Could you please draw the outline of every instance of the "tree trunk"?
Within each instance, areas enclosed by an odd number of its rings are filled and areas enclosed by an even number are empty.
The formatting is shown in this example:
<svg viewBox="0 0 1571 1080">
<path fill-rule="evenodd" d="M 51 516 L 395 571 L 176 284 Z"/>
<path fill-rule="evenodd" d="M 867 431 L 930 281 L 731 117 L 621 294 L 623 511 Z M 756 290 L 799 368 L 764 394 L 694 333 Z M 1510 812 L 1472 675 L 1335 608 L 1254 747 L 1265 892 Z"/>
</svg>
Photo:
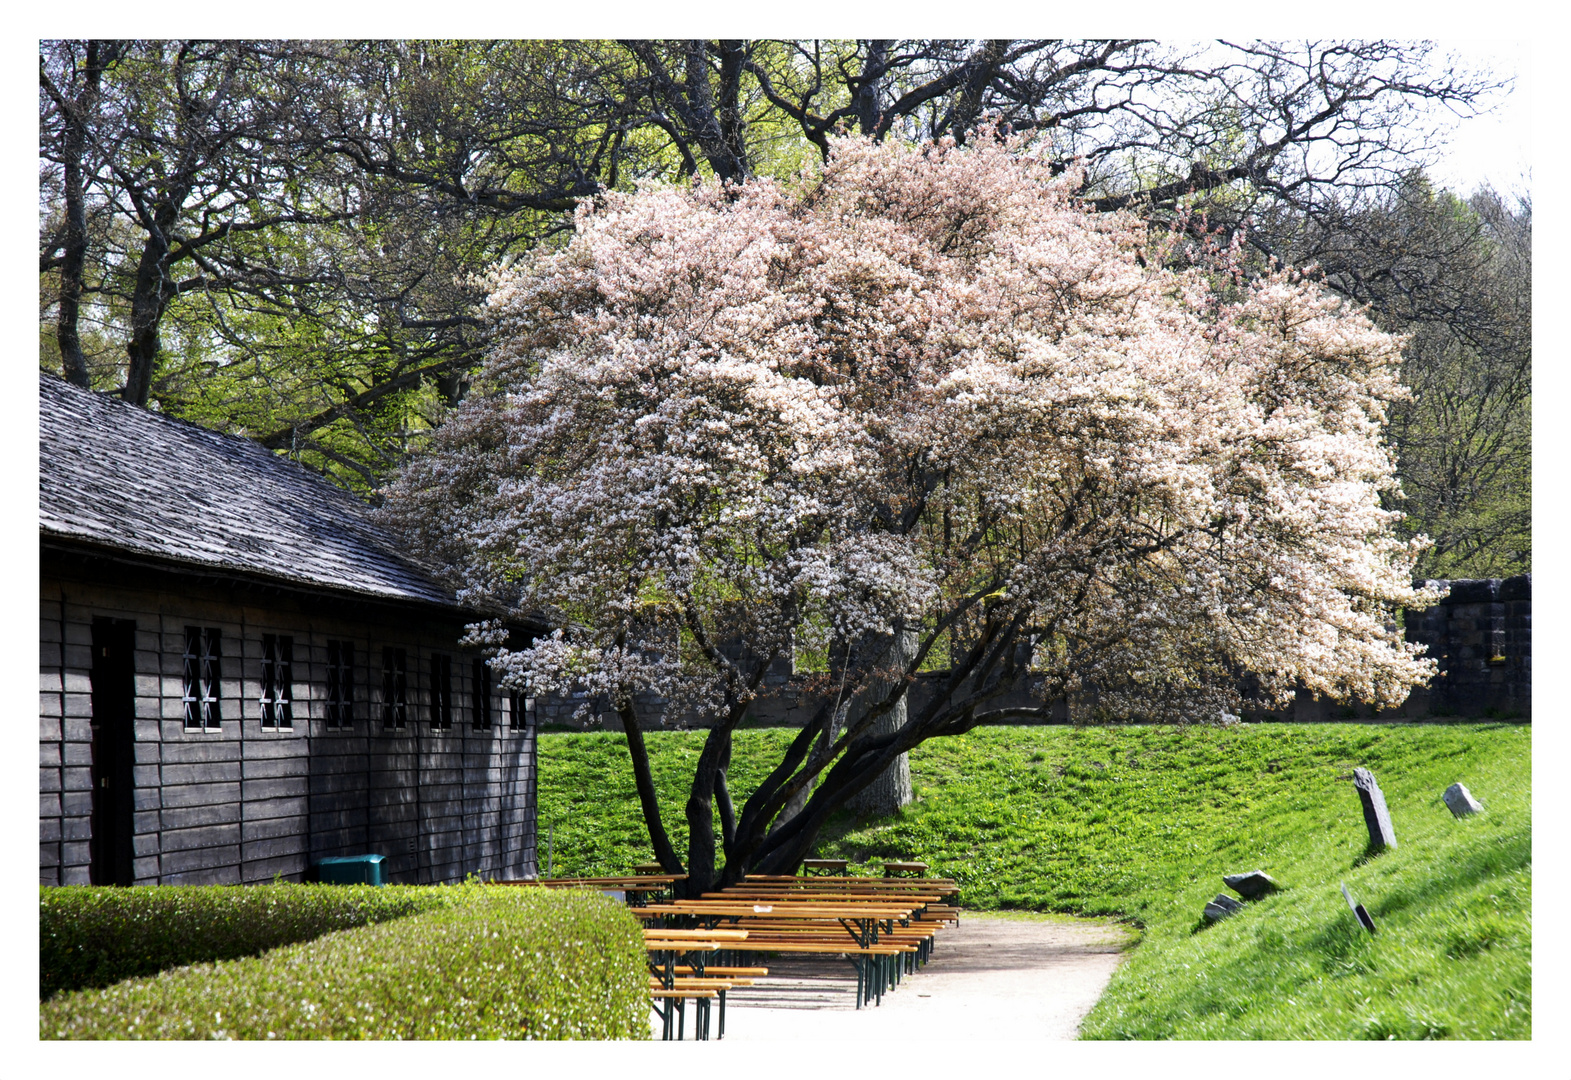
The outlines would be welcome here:
<svg viewBox="0 0 1571 1080">
<path fill-rule="evenodd" d="M 83 275 L 87 243 L 87 232 L 82 160 L 86 135 L 86 119 L 74 110 L 66 114 L 66 133 L 63 142 L 63 175 L 65 206 L 65 241 L 60 272 L 60 290 L 56 334 L 61 355 L 64 378 L 69 382 L 84 389 L 90 388 L 89 373 L 81 350 L 78 327 L 80 302 L 83 291 Z M 90 45 L 88 70 L 93 79 L 80 97 L 86 100 L 96 87 L 96 42 Z M 86 101 L 79 101 L 85 112 Z"/>
<path fill-rule="evenodd" d="M 859 816 L 888 816 L 912 801 L 912 791 L 907 753 L 903 753 L 868 785 L 849 799 L 845 806 Z M 896 635 L 882 666 L 902 672 L 908 667 L 916 652 L 917 634 L 907 629 Z M 869 732 L 872 737 L 891 735 L 905 725 L 907 718 L 907 695 L 903 694 L 895 706 L 874 722 Z M 894 682 L 881 680 L 871 683 L 865 697 L 868 702 L 879 701 L 896 687 Z"/>
<path fill-rule="evenodd" d="M 670 842 L 662 820 L 649 762 L 647 750 L 635 710 L 631 704 L 625 704 L 618 709 L 634 773 L 635 784 L 654 855 L 667 874 L 683 874 L 684 869 Z"/>
<path fill-rule="evenodd" d="M 826 754 L 830 746 L 844 728 L 849 703 L 842 702 L 835 711 L 829 721 L 829 726 L 816 740 L 811 753 L 811 758 L 815 760 Z M 804 786 L 787 801 L 779 816 L 781 822 L 788 821 L 802 811 L 817 783 L 811 783 Z"/>
<path fill-rule="evenodd" d="M 76 386 L 90 389 L 90 377 L 80 344 L 79 313 L 84 287 L 83 275 L 87 249 L 86 196 L 83 163 L 91 121 L 104 69 L 117 55 L 117 47 L 94 40 L 87 43 L 82 88 L 74 100 L 67 99 L 51 86 L 45 87 L 55 95 L 60 105 L 64 130 L 62 142 L 63 191 L 65 202 L 65 236 L 60 271 L 61 279 L 56 334 L 61 356 L 64 379 Z"/>
<path fill-rule="evenodd" d="M 131 333 L 126 345 L 128 360 L 126 382 L 121 392 L 121 399 L 141 407 L 147 406 L 155 368 L 161 351 L 160 324 L 173 292 L 166 287 L 168 247 L 159 236 L 149 235 L 141 257 L 131 307 Z M 173 223 L 171 213 L 167 222 L 159 222 L 166 228 Z"/>
</svg>

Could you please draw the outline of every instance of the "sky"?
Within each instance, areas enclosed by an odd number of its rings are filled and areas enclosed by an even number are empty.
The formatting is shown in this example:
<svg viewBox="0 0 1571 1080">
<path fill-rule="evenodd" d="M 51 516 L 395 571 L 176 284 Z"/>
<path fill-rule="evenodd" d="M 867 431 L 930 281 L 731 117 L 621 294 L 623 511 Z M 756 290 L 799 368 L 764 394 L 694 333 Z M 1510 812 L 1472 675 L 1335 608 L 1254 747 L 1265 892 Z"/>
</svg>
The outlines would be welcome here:
<svg viewBox="0 0 1571 1080">
<path fill-rule="evenodd" d="M 1529 46 L 1527 40 L 1436 40 L 1437 52 L 1451 53 L 1465 65 L 1483 68 L 1501 76 L 1514 78 L 1514 85 L 1509 92 L 1496 97 L 1494 106 L 1486 114 L 1450 120 L 1451 138 L 1445 154 L 1432 170 L 1435 180 L 1464 196 L 1488 182 L 1503 194 L 1527 190 L 1531 175 L 1530 101 L 1531 97 Z"/>
</svg>

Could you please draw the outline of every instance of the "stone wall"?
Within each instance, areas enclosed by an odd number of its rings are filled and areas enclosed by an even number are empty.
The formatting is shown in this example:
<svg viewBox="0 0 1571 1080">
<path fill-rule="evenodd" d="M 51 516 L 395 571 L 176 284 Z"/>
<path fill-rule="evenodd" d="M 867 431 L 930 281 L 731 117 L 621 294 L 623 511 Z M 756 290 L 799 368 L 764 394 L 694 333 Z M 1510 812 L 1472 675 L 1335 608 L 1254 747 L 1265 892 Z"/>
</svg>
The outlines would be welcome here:
<svg viewBox="0 0 1571 1080">
<path fill-rule="evenodd" d="M 1412 705 L 1431 715 L 1531 717 L 1532 655 L 1531 574 L 1503 579 L 1475 579 L 1425 583 L 1449 586 L 1449 594 L 1432 608 L 1405 613 L 1406 639 L 1429 646 L 1428 655 L 1440 661 L 1440 672 L 1428 691 L 1415 692 Z"/>
</svg>

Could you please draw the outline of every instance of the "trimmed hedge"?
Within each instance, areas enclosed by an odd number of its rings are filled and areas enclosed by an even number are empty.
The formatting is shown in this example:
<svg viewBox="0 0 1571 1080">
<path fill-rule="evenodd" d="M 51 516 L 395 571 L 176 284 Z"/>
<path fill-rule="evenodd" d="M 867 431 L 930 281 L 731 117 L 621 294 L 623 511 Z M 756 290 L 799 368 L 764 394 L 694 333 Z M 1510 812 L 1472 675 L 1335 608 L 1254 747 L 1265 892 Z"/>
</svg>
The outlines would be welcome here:
<svg viewBox="0 0 1571 1080">
<path fill-rule="evenodd" d="M 274 884 L 249 886 L 40 887 L 40 997 L 44 1000 L 64 991 L 98 987 L 192 963 L 236 959 L 341 930 L 420 913 L 452 903 L 451 890 L 426 887 L 329 886 L 309 884 Z"/>
<path fill-rule="evenodd" d="M 618 904 L 600 894 L 467 885 L 442 890 L 457 900 L 452 906 L 406 918 L 328 934 L 316 940 L 276 949 L 265 956 L 190 966 L 100 989 L 64 995 L 41 1005 L 40 1039 L 648 1039 L 649 1023 L 646 958 L 640 924 Z"/>
</svg>

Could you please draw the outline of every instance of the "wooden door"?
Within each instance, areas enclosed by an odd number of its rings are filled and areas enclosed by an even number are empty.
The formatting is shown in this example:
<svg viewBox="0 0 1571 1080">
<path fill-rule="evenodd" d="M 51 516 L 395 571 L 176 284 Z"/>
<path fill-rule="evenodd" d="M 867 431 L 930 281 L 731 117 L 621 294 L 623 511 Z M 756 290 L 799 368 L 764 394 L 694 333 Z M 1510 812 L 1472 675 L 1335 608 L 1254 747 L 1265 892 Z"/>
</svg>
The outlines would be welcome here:
<svg viewBox="0 0 1571 1080">
<path fill-rule="evenodd" d="M 129 886 L 133 882 L 134 746 L 134 621 L 95 618 L 92 625 L 93 657 L 91 672 L 92 719 L 91 776 L 93 786 L 90 879 L 93 884 Z"/>
</svg>

